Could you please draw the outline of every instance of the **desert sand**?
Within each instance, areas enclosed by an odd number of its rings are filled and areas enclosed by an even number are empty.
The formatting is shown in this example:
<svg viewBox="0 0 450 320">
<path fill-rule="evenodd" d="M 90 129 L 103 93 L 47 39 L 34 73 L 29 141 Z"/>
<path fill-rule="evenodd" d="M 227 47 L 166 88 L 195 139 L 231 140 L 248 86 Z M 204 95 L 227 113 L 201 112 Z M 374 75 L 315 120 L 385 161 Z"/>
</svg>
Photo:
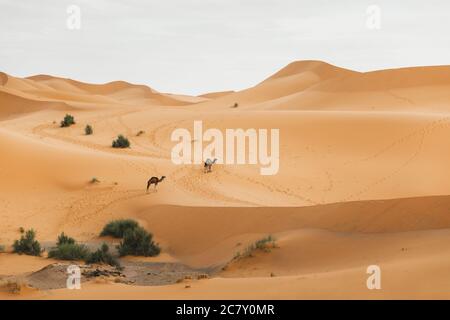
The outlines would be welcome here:
<svg viewBox="0 0 450 320">
<path fill-rule="evenodd" d="M 0 72 L 0 242 L 8 252 L 0 254 L 0 277 L 25 277 L 56 261 L 41 257 L 20 256 L 10 253 L 12 241 L 20 237 L 19 228 L 35 228 L 39 242 L 51 244 L 62 231 L 82 242 L 100 244 L 99 232 L 106 223 L 115 218 L 133 218 L 151 232 L 162 247 L 162 255 L 154 258 L 129 258 L 150 262 L 175 262 L 194 268 L 216 270 L 209 278 L 156 286 L 143 286 L 98 279 L 84 282 L 81 290 L 56 289 L 44 290 L 23 284 L 23 290 L 14 294 L 0 290 L 0 299 L 311 299 L 325 298 L 354 299 L 450 298 L 450 181 L 447 177 L 450 160 L 450 66 L 415 67 L 362 73 L 344 69 L 318 61 L 297 61 L 252 87 L 244 90 L 207 93 L 197 97 L 159 92 L 146 86 L 119 81 L 103 84 L 90 84 L 43 74 L 22 79 Z M 280 167 L 277 175 L 263 177 L 255 165 L 215 165 L 212 172 L 205 174 L 201 165 L 174 165 L 171 160 L 171 131 L 180 127 L 192 130 L 193 120 L 201 120 L 206 128 L 278 128 L 280 132 Z M 275 237 L 276 247 L 241 259 L 232 259 L 250 244 L 269 235 Z M 369 290 L 366 285 L 368 265 L 379 265 L 382 271 L 381 290 Z M 132 145 L 127 149 L 113 149 L 110 142 L 119 134 L 127 136 Z M 156 190 L 145 191 L 148 177 L 167 176 Z M 76 125 L 60 129 L 59 123 L 67 112 L 75 117 Z M 83 135 L 87 123 L 94 127 L 94 135 Z M 100 183 L 89 183 L 94 176 Z"/>
</svg>

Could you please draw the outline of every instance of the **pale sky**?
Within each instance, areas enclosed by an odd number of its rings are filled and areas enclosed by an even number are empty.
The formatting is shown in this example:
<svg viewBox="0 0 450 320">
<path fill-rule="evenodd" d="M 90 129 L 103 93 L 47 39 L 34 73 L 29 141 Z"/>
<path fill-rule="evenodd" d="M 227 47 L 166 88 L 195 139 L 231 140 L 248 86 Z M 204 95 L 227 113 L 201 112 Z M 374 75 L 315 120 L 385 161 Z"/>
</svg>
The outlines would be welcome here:
<svg viewBox="0 0 450 320">
<path fill-rule="evenodd" d="M 95 83 L 122 80 L 147 85 L 163 92 L 198 94 L 214 91 L 237 90 L 252 86 L 292 61 L 309 59 L 322 60 L 339 66 L 361 71 L 405 66 L 450 64 L 450 0 L 380 0 L 376 1 L 356 0 L 163 0 L 0 0 L 0 70 L 19 77 L 37 74 L 47 74 Z M 67 7 L 77 5 L 81 11 L 81 28 L 73 31 L 67 27 Z M 380 29 L 369 29 L 366 24 L 368 17 L 366 10 L 371 5 L 377 5 L 381 11 Z"/>
</svg>

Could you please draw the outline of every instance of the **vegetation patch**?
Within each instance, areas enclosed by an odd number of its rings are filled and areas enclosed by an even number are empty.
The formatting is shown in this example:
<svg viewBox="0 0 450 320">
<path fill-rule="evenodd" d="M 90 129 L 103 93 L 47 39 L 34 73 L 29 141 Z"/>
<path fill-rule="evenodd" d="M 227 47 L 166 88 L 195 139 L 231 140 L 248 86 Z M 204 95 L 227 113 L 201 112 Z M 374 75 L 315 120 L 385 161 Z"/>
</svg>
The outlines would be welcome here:
<svg viewBox="0 0 450 320">
<path fill-rule="evenodd" d="M 92 184 L 100 183 L 100 181 L 95 177 L 93 177 L 90 181 L 91 185 Z"/>
<path fill-rule="evenodd" d="M 132 255 L 137 256 L 155 256 L 159 254 L 161 250 L 159 246 L 152 240 L 153 236 L 141 227 L 138 227 L 133 229 L 129 229 L 125 231 L 123 239 L 117 248 L 119 252 L 120 256 Z"/>
<path fill-rule="evenodd" d="M 89 250 L 83 245 L 75 243 L 64 243 L 53 249 L 49 251 L 48 257 L 61 260 L 86 260 L 89 255 Z"/>
<path fill-rule="evenodd" d="M 91 135 L 93 134 L 93 130 L 92 126 L 88 124 L 87 126 L 86 124 L 85 131 L 85 135 Z"/>
<path fill-rule="evenodd" d="M 240 251 L 236 253 L 233 259 L 234 260 L 247 257 L 252 257 L 255 252 L 257 251 L 270 252 L 270 250 L 277 247 L 276 242 L 274 237 L 270 235 L 258 240 L 246 247 L 242 254 Z"/>
<path fill-rule="evenodd" d="M 62 260 L 84 260 L 88 257 L 89 253 L 88 248 L 83 245 L 76 243 L 75 239 L 72 238 L 64 234 L 64 232 L 58 236 L 57 247 L 50 250 L 47 257 Z"/>
<path fill-rule="evenodd" d="M 115 148 L 126 148 L 130 147 L 130 143 L 128 139 L 122 135 L 119 135 L 116 140 L 115 139 L 112 143 L 112 147 Z"/>
<path fill-rule="evenodd" d="M 13 251 L 14 253 L 30 255 L 35 256 L 40 256 L 42 252 L 41 246 L 39 242 L 35 239 L 36 235 L 36 233 L 32 228 L 24 233 L 19 240 L 15 240 L 13 244 Z"/>
<path fill-rule="evenodd" d="M 121 219 L 117 220 L 114 220 L 105 225 L 101 233 L 100 232 L 100 236 L 111 236 L 115 238 L 123 238 L 125 233 L 127 230 L 131 230 L 139 227 L 138 223 L 135 221 L 131 219 Z"/>
<path fill-rule="evenodd" d="M 66 114 L 63 120 L 61 121 L 60 126 L 63 127 L 68 127 L 76 123 L 73 116 L 69 114 Z"/>
<path fill-rule="evenodd" d="M 117 267 L 120 267 L 120 264 L 117 258 L 112 255 L 109 251 L 109 246 L 105 243 L 103 243 L 101 247 L 96 251 L 92 253 L 91 252 L 85 261 L 85 262 L 89 264 L 93 264 L 95 263 L 102 264 L 106 264 Z"/>
</svg>

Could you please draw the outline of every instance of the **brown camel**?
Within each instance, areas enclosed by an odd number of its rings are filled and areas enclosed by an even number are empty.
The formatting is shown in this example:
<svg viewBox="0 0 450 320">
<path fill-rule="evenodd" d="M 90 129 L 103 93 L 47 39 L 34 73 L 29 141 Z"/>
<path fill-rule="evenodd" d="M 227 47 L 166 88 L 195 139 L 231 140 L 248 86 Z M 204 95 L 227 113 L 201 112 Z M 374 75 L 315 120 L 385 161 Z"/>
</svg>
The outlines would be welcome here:
<svg viewBox="0 0 450 320">
<path fill-rule="evenodd" d="M 147 193 L 148 191 L 148 190 L 150 186 L 150 185 L 154 184 L 154 187 L 156 190 L 156 186 L 166 178 L 167 177 L 163 176 L 159 179 L 157 179 L 159 178 L 154 176 L 150 178 L 147 183 Z"/>
</svg>

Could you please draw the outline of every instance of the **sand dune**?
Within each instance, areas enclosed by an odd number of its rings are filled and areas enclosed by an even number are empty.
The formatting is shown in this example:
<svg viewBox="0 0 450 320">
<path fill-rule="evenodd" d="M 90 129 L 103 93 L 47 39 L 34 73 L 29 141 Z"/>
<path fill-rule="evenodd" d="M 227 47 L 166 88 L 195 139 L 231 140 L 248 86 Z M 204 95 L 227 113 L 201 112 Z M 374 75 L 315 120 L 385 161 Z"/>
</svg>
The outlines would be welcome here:
<svg viewBox="0 0 450 320">
<path fill-rule="evenodd" d="M 8 251 L 13 241 L 20 236 L 19 227 L 36 229 L 39 240 L 48 245 L 63 231 L 85 243 L 101 243 L 99 232 L 104 224 L 114 218 L 134 218 L 154 235 L 163 248 L 162 255 L 149 261 L 181 263 L 191 267 L 215 270 L 210 279 L 182 283 L 157 287 L 146 287 L 95 281 L 83 284 L 86 289 L 76 292 L 59 289 L 46 292 L 27 289 L 19 296 L 0 292 L 0 298 L 143 298 L 445 298 L 449 298 L 450 233 L 450 180 L 445 178 L 450 157 L 447 140 L 450 135 L 449 91 L 450 87 L 450 66 L 405 68 L 362 73 L 336 67 L 320 61 L 298 61 L 287 66 L 253 87 L 238 92 L 228 91 L 203 94 L 197 97 L 159 92 L 149 87 L 118 81 L 102 84 L 92 84 L 45 75 L 20 78 L 0 73 L 0 143 L 4 150 L 0 159 L 0 242 Z M 280 129 L 280 167 L 277 176 L 260 176 L 258 165 L 215 165 L 212 173 L 204 174 L 201 165 L 174 165 L 171 160 L 171 132 L 178 127 L 192 131 L 193 120 L 202 120 L 205 129 L 210 128 L 276 128 Z M 19 277 L 54 262 L 45 258 L 33 258 L 0 253 L 0 275 Z M 232 259 L 254 242 L 269 235 L 275 236 L 277 246 L 268 252 L 256 251 L 251 258 Z M 383 289 L 375 292 L 366 288 L 366 267 L 378 263 L 383 269 Z M 111 148 L 111 141 L 119 134 L 127 135 L 132 148 L 121 150 Z M 157 191 L 145 192 L 146 182 L 150 176 L 167 176 Z M 75 115 L 76 125 L 60 129 L 59 122 L 67 112 Z M 93 125 L 94 135 L 84 136 L 84 126 Z M 99 183 L 89 183 L 95 177 Z"/>
</svg>

